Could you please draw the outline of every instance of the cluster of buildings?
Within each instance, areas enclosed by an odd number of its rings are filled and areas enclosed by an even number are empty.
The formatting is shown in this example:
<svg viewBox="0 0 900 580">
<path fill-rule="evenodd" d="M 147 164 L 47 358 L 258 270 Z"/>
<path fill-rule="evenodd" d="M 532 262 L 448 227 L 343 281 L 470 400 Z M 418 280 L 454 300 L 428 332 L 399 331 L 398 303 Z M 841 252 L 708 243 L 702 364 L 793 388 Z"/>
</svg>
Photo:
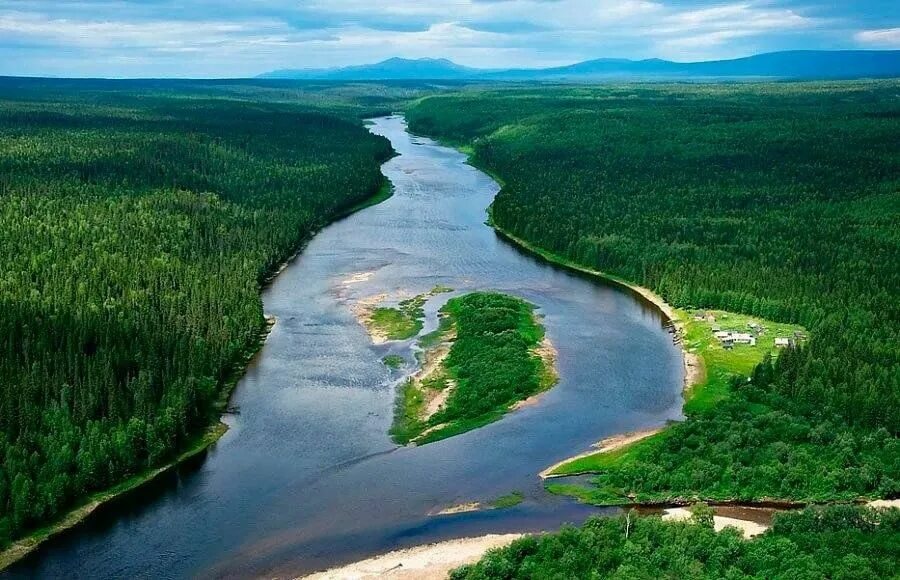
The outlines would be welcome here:
<svg viewBox="0 0 900 580">
<path fill-rule="evenodd" d="M 724 330 L 714 325 L 712 328 L 715 338 L 719 340 L 724 348 L 729 349 L 738 344 L 745 344 L 751 346 L 755 346 L 760 335 L 764 333 L 766 329 L 758 323 L 754 322 L 748 322 L 748 331 L 730 330 Z M 801 340 L 803 338 L 799 332 L 792 337 L 776 337 L 774 341 L 774 346 L 778 348 L 785 348 L 794 346 L 797 340 Z M 716 318 L 712 313 L 702 312 L 697 312 L 694 316 L 694 320 L 703 321 L 712 324 L 716 323 Z"/>
</svg>

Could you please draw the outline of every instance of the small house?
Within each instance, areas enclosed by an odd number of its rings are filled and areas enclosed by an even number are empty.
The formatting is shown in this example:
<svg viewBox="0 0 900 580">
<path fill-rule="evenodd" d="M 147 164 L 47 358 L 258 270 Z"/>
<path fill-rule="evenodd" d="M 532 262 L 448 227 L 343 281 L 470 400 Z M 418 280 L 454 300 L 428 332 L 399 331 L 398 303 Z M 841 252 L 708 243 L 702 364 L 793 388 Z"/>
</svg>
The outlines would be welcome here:
<svg viewBox="0 0 900 580">
<path fill-rule="evenodd" d="M 784 337 L 776 337 L 774 345 L 779 348 L 785 348 L 791 346 L 791 339 Z"/>
<path fill-rule="evenodd" d="M 732 333 L 731 337 L 734 342 L 740 344 L 748 344 L 752 346 L 756 344 L 756 338 L 752 335 L 748 333 Z"/>
</svg>

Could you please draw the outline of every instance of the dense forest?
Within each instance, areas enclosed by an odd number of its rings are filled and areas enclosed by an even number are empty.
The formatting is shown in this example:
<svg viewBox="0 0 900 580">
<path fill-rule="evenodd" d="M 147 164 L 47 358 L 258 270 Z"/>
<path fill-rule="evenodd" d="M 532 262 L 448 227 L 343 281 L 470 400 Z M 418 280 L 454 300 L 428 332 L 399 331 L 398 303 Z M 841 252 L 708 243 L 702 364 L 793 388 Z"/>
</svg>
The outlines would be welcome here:
<svg viewBox="0 0 900 580">
<path fill-rule="evenodd" d="M 819 485 L 896 497 L 900 490 L 897 436 L 900 431 L 900 173 L 900 101 L 897 81 L 715 85 L 630 85 L 599 87 L 481 90 L 425 98 L 409 109 L 411 130 L 472 148 L 474 163 L 498 176 L 504 184 L 491 209 L 496 226 L 566 260 L 607 272 L 655 290 L 675 306 L 729 310 L 802 325 L 810 330 L 810 340 L 754 373 L 752 391 L 736 393 L 736 403 L 698 412 L 667 437 L 665 451 L 628 473 L 618 473 L 614 483 L 629 492 L 669 497 L 690 491 L 701 496 L 740 491 L 756 495 L 737 469 L 750 465 L 773 476 L 772 484 L 755 487 L 790 496 L 820 495 Z M 815 444 L 840 449 L 823 464 L 815 463 Z M 749 456 L 765 442 L 783 441 L 782 448 Z M 660 458 L 667 452 L 692 469 L 677 469 Z M 799 466 L 785 479 L 776 481 L 786 464 Z M 802 480 L 811 470 L 817 474 L 813 481 Z M 739 427 L 727 428 L 730 421 L 744 421 Z"/>
<path fill-rule="evenodd" d="M 526 537 L 505 548 L 490 552 L 478 563 L 458 569 L 451 574 L 452 580 L 472 580 L 604 578 L 638 579 L 673 578 L 792 578 L 826 578 L 846 580 L 896 577 L 896 566 L 900 558 L 900 510 L 875 510 L 850 506 L 832 506 L 776 515 L 771 529 L 753 540 L 745 540 L 735 527 L 715 532 L 709 508 L 696 510 L 690 522 L 666 522 L 657 517 L 622 516 L 589 520 L 582 528 L 569 527 L 556 534 Z"/>
<path fill-rule="evenodd" d="M 0 337 L 0 546 L 36 525 L 49 521 L 88 493 L 165 462 L 214 422 L 230 373 L 257 344 L 264 322 L 259 292 L 261 282 L 316 229 L 379 191 L 384 182 L 378 166 L 392 154 L 387 140 L 370 135 L 356 117 L 364 108 L 340 102 L 332 115 L 321 104 L 337 102 L 327 95 L 307 98 L 305 104 L 279 104 L 283 96 L 304 102 L 274 86 L 258 92 L 266 98 L 255 99 L 252 87 L 240 85 L 208 94 L 187 91 L 176 82 L 164 89 L 88 80 L 75 89 L 64 82 L 16 80 L 0 83 Z"/>
</svg>

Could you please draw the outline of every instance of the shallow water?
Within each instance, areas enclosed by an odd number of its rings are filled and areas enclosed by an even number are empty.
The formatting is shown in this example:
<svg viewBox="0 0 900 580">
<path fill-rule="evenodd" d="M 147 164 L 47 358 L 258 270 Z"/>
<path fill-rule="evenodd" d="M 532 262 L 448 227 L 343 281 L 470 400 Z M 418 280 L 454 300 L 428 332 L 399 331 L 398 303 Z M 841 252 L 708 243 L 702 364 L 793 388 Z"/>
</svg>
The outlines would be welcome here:
<svg viewBox="0 0 900 580">
<path fill-rule="evenodd" d="M 263 294 L 265 310 L 278 318 L 267 342 L 236 389 L 231 404 L 240 411 L 225 418 L 231 429 L 206 455 L 126 499 L 106 507 L 80 527 L 53 540 L 11 571 L 10 575 L 72 578 L 270 576 L 303 573 L 405 546 L 485 533 L 550 530 L 565 522 L 577 523 L 597 511 L 545 493 L 537 477 L 538 471 L 608 435 L 656 426 L 680 416 L 683 370 L 680 354 L 657 311 L 629 294 L 541 263 L 501 239 L 485 224 L 485 210 L 499 187 L 487 176 L 466 164 L 463 154 L 407 133 L 402 117 L 374 119 L 371 130 L 390 139 L 399 155 L 382 167 L 396 188 L 392 198 L 325 228 Z M 374 346 L 350 311 L 355 301 L 385 292 L 394 301 L 430 290 L 439 283 L 457 290 L 428 302 L 426 332 L 436 324 L 436 309 L 453 295 L 476 289 L 494 289 L 518 295 L 538 305 L 549 337 L 558 350 L 559 384 L 532 406 L 525 407 L 484 428 L 419 448 L 396 448 L 388 436 L 399 373 L 389 371 L 379 360 L 390 352 L 412 359 L 411 341 Z M 522 492 L 526 500 L 515 508 L 435 517 L 427 514 L 458 503 L 490 500 L 515 490 Z"/>
</svg>

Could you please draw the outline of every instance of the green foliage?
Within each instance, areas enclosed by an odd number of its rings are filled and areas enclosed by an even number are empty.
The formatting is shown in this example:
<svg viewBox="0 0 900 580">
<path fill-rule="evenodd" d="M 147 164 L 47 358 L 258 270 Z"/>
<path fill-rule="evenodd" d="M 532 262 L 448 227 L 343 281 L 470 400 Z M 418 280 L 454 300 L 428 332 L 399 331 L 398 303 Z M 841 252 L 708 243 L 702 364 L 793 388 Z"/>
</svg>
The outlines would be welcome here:
<svg viewBox="0 0 900 580">
<path fill-rule="evenodd" d="M 574 490 L 570 487 L 550 490 L 573 495 L 584 501 L 603 504 L 641 502 L 653 503 L 688 498 L 749 501 L 776 498 L 800 501 L 852 500 L 861 497 L 896 497 L 900 492 L 900 442 L 883 428 L 872 430 L 847 426 L 838 421 L 817 422 L 791 409 L 793 404 L 781 395 L 745 384 L 735 387 L 732 397 L 719 403 L 715 409 L 694 415 L 687 421 L 671 425 L 665 432 L 616 452 L 591 456 L 565 465 L 566 473 L 598 472 L 590 489 Z"/>
<path fill-rule="evenodd" d="M 616 517 L 589 520 L 582 528 L 567 527 L 558 533 L 523 538 L 504 548 L 489 552 L 478 563 L 455 570 L 451 575 L 452 580 L 475 580 L 601 578 L 729 578 L 820 578 L 853 579 L 894 577 L 900 560 L 900 513 L 897 509 L 880 511 L 850 506 L 835 506 L 778 514 L 770 531 L 751 540 L 744 540 L 736 529 L 729 528 L 717 533 L 710 526 L 689 522 L 665 522 L 657 517 Z"/>
<path fill-rule="evenodd" d="M 394 354 L 389 354 L 382 358 L 382 361 L 384 365 L 391 369 L 395 369 L 399 368 L 405 364 L 405 360 L 402 356 Z"/>
<path fill-rule="evenodd" d="M 295 105 L 251 103 L 176 95 L 84 94 L 68 89 L 57 97 L 37 92 L 33 100 L 17 98 L 2 85 L 0 94 L 9 94 L 0 107 L 0 336 L 0 544 L 61 513 L 80 498 L 168 460 L 213 422 L 230 377 L 257 343 L 264 325 L 259 284 L 316 229 L 377 192 L 383 183 L 378 164 L 392 154 L 388 143 L 357 124 Z"/>
<path fill-rule="evenodd" d="M 446 371 L 457 384 L 448 397 L 446 405 L 429 419 L 430 426 L 449 424 L 431 434 L 431 440 L 470 430 L 497 419 L 514 403 L 540 391 L 543 362 L 531 351 L 543 337 L 543 328 L 534 321 L 533 307 L 523 300 L 499 293 L 476 292 L 449 300 L 442 310 L 453 320 L 457 335 L 445 363 Z"/>
<path fill-rule="evenodd" d="M 394 419 L 389 433 L 394 441 L 399 444 L 404 445 L 415 439 L 425 429 L 425 425 L 419 418 L 423 411 L 425 402 L 422 392 L 416 387 L 413 379 L 408 379 L 400 386 L 395 406 Z"/>
<path fill-rule="evenodd" d="M 510 493 L 499 497 L 490 502 L 493 509 L 501 509 L 510 508 L 520 504 L 525 499 L 522 493 L 518 491 L 514 491 Z"/>
<path fill-rule="evenodd" d="M 548 380 L 544 362 L 533 351 L 544 335 L 543 327 L 535 321 L 533 306 L 518 298 L 494 292 L 477 292 L 450 299 L 441 311 L 442 317 L 437 330 L 422 337 L 419 344 L 425 348 L 435 348 L 455 329 L 456 336 L 441 367 L 421 381 L 420 389 L 412 379 L 399 389 L 392 434 L 396 442 L 403 444 L 413 441 L 419 445 L 443 439 L 481 427 L 502 417 L 512 404 L 551 386 Z M 452 382 L 454 386 L 442 408 L 426 419 L 422 418 L 425 407 L 424 389 L 440 391 L 449 387 Z"/>
<path fill-rule="evenodd" d="M 478 91 L 425 98 L 407 113 L 412 130 L 454 142 L 474 143 L 474 163 L 500 175 L 504 184 L 491 209 L 494 222 L 515 236 L 588 267 L 602 270 L 655 290 L 675 306 L 715 308 L 805 325 L 812 336 L 793 375 L 771 385 L 807 407 L 808 413 L 839 414 L 852 423 L 900 431 L 900 265 L 900 236 L 896 227 L 900 205 L 900 127 L 896 81 L 840 83 L 791 83 L 748 85 L 647 85 Z"/>
<path fill-rule="evenodd" d="M 399 308 L 383 307 L 375 308 L 368 322 L 374 329 L 383 334 L 388 340 L 406 340 L 418 334 L 422 329 L 424 321 L 424 314 L 423 307 L 425 300 L 425 295 L 400 302 Z"/>
<path fill-rule="evenodd" d="M 498 175 L 504 185 L 492 207 L 492 221 L 505 232 L 561 259 L 654 289 L 672 304 L 684 308 L 714 308 L 806 326 L 810 340 L 751 371 L 753 384 L 732 394 L 730 372 L 711 371 L 709 387 L 686 405 L 689 420 L 631 448 L 566 466 L 601 471 L 594 488 L 552 485 L 589 501 L 623 502 L 627 493 L 648 501 L 674 497 L 729 498 L 824 498 L 896 494 L 900 473 L 896 438 L 900 430 L 900 246 L 900 122 L 896 81 L 719 85 L 639 85 L 475 91 L 423 99 L 406 115 L 413 131 L 473 146 L 473 163 Z"/>
</svg>

